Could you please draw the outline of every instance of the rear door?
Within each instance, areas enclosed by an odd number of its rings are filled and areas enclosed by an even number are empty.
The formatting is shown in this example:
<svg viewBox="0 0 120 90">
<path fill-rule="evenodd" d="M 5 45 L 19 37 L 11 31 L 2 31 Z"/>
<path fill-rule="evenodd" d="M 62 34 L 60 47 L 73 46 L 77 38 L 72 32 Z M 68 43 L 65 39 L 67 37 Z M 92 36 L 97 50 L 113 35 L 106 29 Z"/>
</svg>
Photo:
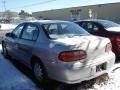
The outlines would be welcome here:
<svg viewBox="0 0 120 90">
<path fill-rule="evenodd" d="M 29 61 L 32 55 L 32 49 L 34 48 L 34 44 L 35 44 L 39 33 L 39 29 L 37 25 L 32 23 L 27 23 L 26 26 L 23 31 L 21 36 L 17 42 L 18 51 L 17 52 L 21 54 L 17 57 L 20 58 L 21 62 L 26 63 L 24 64 L 28 64 L 31 62 Z"/>
</svg>

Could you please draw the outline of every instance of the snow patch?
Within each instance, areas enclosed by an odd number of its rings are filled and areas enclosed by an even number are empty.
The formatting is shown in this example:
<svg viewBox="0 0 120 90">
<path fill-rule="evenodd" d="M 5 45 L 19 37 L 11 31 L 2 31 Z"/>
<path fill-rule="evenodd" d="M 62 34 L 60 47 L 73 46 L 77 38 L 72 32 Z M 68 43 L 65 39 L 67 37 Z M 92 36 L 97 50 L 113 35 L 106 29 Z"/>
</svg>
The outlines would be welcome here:
<svg viewBox="0 0 120 90">
<path fill-rule="evenodd" d="M 15 28 L 17 25 L 11 24 L 0 24 L 0 30 L 9 30 L 10 28 L 10 30 Z"/>
<path fill-rule="evenodd" d="M 101 83 L 100 85 L 95 84 L 93 88 L 95 88 L 92 90 L 120 90 L 120 64 L 115 64 L 111 70 L 108 74 L 109 76 L 109 80 L 104 82 L 105 83 Z M 89 90 L 91 90 L 90 88 Z"/>
</svg>

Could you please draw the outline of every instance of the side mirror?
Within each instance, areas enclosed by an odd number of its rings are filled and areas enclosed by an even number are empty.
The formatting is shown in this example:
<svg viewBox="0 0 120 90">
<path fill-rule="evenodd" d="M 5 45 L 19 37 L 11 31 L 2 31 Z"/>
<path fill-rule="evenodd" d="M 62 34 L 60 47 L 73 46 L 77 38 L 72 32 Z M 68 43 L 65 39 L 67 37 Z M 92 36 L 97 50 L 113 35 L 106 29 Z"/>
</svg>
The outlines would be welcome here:
<svg viewBox="0 0 120 90">
<path fill-rule="evenodd" d="M 5 36 L 7 37 L 11 37 L 12 35 L 12 33 L 6 33 Z"/>
<path fill-rule="evenodd" d="M 17 36 L 10 32 L 11 33 L 6 33 L 5 35 L 6 37 L 17 38 Z"/>
</svg>

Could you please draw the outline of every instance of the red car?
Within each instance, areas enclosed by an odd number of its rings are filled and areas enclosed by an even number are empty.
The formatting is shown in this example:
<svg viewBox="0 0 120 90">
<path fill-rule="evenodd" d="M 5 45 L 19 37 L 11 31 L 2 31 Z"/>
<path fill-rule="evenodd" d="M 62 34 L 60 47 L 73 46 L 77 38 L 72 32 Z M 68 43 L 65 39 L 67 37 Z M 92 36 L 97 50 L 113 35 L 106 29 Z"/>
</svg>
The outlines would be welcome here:
<svg viewBox="0 0 120 90">
<path fill-rule="evenodd" d="M 117 56 L 120 56 L 120 25 L 114 22 L 107 20 L 93 19 L 89 19 L 91 20 L 84 20 L 76 21 L 74 22 L 78 24 L 85 29 L 90 33 L 94 35 L 105 37 L 109 38 L 111 40 L 112 44 L 112 48 L 114 52 Z"/>
</svg>

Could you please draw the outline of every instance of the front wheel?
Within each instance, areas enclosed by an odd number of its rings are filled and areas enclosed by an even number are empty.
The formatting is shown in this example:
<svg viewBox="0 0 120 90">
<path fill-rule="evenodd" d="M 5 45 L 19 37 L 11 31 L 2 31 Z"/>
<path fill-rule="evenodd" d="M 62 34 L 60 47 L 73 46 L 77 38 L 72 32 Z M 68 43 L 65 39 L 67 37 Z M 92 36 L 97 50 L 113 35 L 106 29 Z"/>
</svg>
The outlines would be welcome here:
<svg viewBox="0 0 120 90">
<path fill-rule="evenodd" d="M 4 43 L 2 43 L 2 53 L 5 58 L 8 58 L 9 57 L 8 52 L 6 46 L 6 44 Z"/>
</svg>

